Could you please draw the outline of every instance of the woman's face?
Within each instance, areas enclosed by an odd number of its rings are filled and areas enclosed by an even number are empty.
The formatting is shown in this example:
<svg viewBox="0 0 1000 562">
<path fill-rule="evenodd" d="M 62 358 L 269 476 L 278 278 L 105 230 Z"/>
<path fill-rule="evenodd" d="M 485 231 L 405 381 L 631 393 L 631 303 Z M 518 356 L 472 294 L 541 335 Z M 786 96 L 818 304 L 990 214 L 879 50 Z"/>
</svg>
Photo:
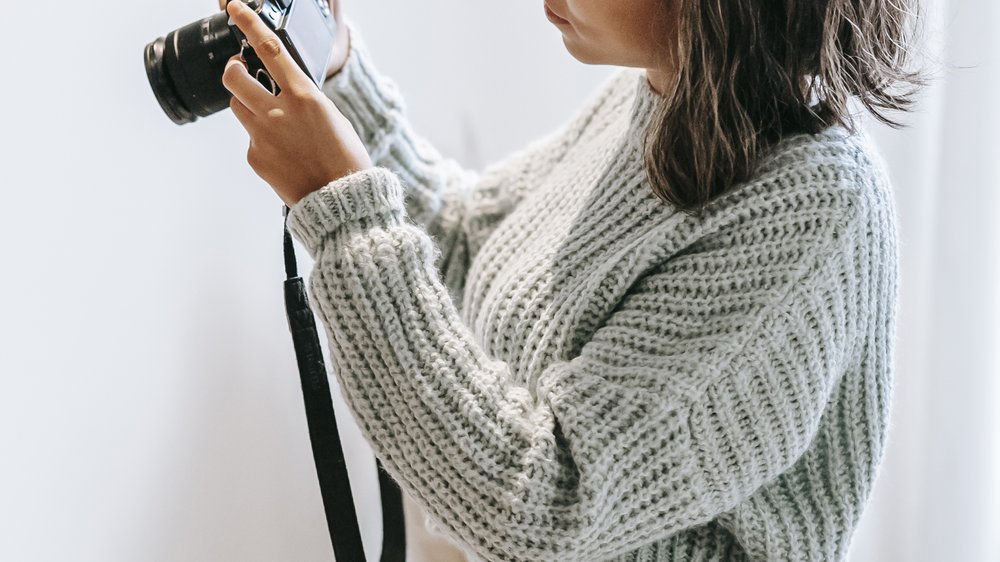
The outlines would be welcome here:
<svg viewBox="0 0 1000 562">
<path fill-rule="evenodd" d="M 562 33 L 565 46 L 574 57 L 586 64 L 626 66 L 654 70 L 665 70 L 665 54 L 672 43 L 674 34 L 669 0 L 544 0 L 545 7 L 563 21 L 553 23 Z"/>
</svg>

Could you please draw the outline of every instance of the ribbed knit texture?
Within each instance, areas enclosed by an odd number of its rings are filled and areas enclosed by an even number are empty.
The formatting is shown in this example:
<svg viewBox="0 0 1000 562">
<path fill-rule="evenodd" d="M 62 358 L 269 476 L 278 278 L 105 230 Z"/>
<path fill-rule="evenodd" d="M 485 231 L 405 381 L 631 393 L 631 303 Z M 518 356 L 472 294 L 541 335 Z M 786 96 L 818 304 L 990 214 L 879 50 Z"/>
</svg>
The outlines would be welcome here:
<svg viewBox="0 0 1000 562">
<path fill-rule="evenodd" d="M 336 377 L 367 441 L 402 488 L 424 509 L 436 528 L 465 550 L 470 560 L 622 561 L 843 560 L 883 458 L 890 402 L 897 281 L 896 221 L 891 193 L 880 160 L 865 138 L 834 127 L 821 134 L 789 136 L 771 151 L 752 180 L 736 186 L 696 219 L 655 198 L 642 162 L 642 137 L 661 98 L 651 89 L 642 69 L 623 68 L 611 75 L 564 126 L 478 173 L 444 157 L 411 129 L 399 89 L 376 69 L 355 25 L 350 24 L 352 49 L 347 64 L 323 89 L 355 126 L 377 166 L 327 184 L 295 205 L 288 216 L 289 228 L 316 261 L 309 283 L 314 307 L 326 328 Z"/>
</svg>

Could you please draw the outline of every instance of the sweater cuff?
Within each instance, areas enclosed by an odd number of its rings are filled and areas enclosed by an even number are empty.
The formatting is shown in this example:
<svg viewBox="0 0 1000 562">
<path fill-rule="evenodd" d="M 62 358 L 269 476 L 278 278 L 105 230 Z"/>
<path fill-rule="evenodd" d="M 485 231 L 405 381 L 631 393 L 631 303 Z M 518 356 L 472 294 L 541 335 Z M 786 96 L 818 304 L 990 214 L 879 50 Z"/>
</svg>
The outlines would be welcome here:
<svg viewBox="0 0 1000 562">
<path fill-rule="evenodd" d="M 323 83 L 322 90 L 352 124 L 374 160 L 381 156 L 381 152 L 388 149 L 383 140 L 391 137 L 401 120 L 405 107 L 403 99 L 395 82 L 381 74 L 375 66 L 365 44 L 362 34 L 349 18 L 344 18 L 350 37 L 349 54 L 342 69 Z"/>
<path fill-rule="evenodd" d="M 372 167 L 352 173 L 332 182 L 300 199 L 289 211 L 286 218 L 287 228 L 306 248 L 315 260 L 325 240 L 340 230 L 361 229 L 382 225 L 387 226 L 399 223 L 405 213 L 403 188 L 399 177 L 391 170 L 381 167 Z"/>
</svg>

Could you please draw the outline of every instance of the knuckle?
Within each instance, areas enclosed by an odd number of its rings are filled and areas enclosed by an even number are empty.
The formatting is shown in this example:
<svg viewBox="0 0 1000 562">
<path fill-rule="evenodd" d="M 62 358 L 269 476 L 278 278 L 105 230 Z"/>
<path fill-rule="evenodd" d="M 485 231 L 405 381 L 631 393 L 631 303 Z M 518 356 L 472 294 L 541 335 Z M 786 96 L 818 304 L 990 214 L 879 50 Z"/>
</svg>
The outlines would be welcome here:
<svg viewBox="0 0 1000 562">
<path fill-rule="evenodd" d="M 229 63 L 224 69 L 222 77 L 223 85 L 230 89 L 235 83 L 235 79 L 236 75 L 239 71 L 238 64 Z"/>
<path fill-rule="evenodd" d="M 324 94 L 313 87 L 311 83 L 295 83 L 288 85 L 287 90 L 289 95 L 290 101 L 299 107 L 309 109 L 319 107 L 327 100 Z"/>
<path fill-rule="evenodd" d="M 312 91 L 305 87 L 295 84 L 297 85 L 289 85 L 287 88 L 290 97 L 297 103 L 302 104 L 313 103 L 316 101 Z"/>
<path fill-rule="evenodd" d="M 233 73 L 234 65 L 227 65 L 224 70 L 222 75 L 222 79 L 223 85 L 228 88 L 232 86 L 233 80 Z"/>
<path fill-rule="evenodd" d="M 247 161 L 252 169 L 257 170 L 261 164 L 261 160 L 259 150 L 253 145 L 251 145 L 247 153 Z"/>
<path fill-rule="evenodd" d="M 270 35 L 261 42 L 258 49 L 260 55 L 271 58 L 275 58 L 281 55 L 283 48 L 280 40 L 275 35 Z"/>
</svg>

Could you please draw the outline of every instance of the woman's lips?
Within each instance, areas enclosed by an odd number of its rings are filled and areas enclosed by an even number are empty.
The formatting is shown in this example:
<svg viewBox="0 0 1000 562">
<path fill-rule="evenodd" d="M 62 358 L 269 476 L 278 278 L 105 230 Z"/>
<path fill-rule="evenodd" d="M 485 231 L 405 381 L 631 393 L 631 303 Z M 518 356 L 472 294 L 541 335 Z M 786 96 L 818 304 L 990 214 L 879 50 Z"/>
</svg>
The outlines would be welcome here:
<svg viewBox="0 0 1000 562">
<path fill-rule="evenodd" d="M 558 16 L 553 12 L 549 8 L 546 4 L 545 7 L 545 13 L 547 18 L 551 22 L 558 25 L 561 24 L 566 24 L 570 22 Z"/>
</svg>

